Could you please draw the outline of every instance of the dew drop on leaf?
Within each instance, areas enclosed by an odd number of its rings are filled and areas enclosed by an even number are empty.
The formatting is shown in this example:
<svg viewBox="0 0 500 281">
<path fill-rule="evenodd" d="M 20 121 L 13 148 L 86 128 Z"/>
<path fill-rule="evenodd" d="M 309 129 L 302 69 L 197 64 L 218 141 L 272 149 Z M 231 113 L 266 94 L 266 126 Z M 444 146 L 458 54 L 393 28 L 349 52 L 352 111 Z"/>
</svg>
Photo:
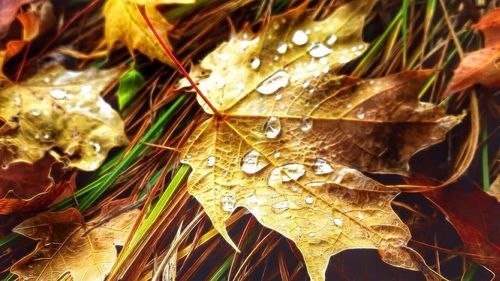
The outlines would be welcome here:
<svg viewBox="0 0 500 281">
<path fill-rule="evenodd" d="M 260 59 L 256 57 L 255 57 L 251 60 L 250 64 L 252 69 L 256 69 L 259 68 L 260 64 Z"/>
<path fill-rule="evenodd" d="M 278 44 L 277 51 L 280 54 L 285 54 L 287 50 L 288 46 L 287 45 L 285 42 L 281 42 Z"/>
<path fill-rule="evenodd" d="M 305 202 L 308 204 L 312 204 L 314 201 L 313 197 L 309 195 L 308 194 L 305 198 Z"/>
<path fill-rule="evenodd" d="M 234 210 L 236 201 L 233 195 L 227 195 L 222 197 L 222 209 L 227 212 L 231 212 Z"/>
<path fill-rule="evenodd" d="M 283 201 L 275 203 L 271 206 L 272 211 L 277 214 L 282 213 L 288 209 L 289 207 L 289 202 L 287 201 Z"/>
<path fill-rule="evenodd" d="M 213 167 L 215 164 L 216 159 L 215 156 L 211 155 L 207 158 L 207 166 L 209 167 Z"/>
<path fill-rule="evenodd" d="M 268 163 L 262 156 L 259 152 L 255 150 L 252 150 L 246 154 L 243 158 L 241 163 L 241 167 L 242 171 L 248 174 L 254 174 L 258 172 L 268 165 Z"/>
<path fill-rule="evenodd" d="M 311 118 L 307 117 L 304 117 L 301 122 L 300 129 L 305 132 L 309 131 L 312 127 L 313 126 L 313 122 Z"/>
<path fill-rule="evenodd" d="M 335 217 L 333 220 L 334 224 L 339 227 L 341 227 L 343 223 L 343 219 L 339 217 Z"/>
<path fill-rule="evenodd" d="M 269 95 L 274 93 L 281 88 L 287 86 L 290 76 L 290 74 L 285 71 L 281 70 L 279 70 L 272 75 L 261 83 L 257 88 L 256 90 L 260 93 L 265 95 Z"/>
<path fill-rule="evenodd" d="M 55 89 L 50 91 L 50 96 L 55 99 L 64 99 L 66 96 L 66 92 L 60 89 Z"/>
<path fill-rule="evenodd" d="M 50 131 L 45 131 L 42 133 L 41 140 L 43 142 L 52 142 L 54 139 L 54 133 Z"/>
<path fill-rule="evenodd" d="M 333 168 L 331 166 L 325 159 L 321 158 L 316 158 L 312 167 L 314 173 L 318 175 L 327 174 L 333 172 Z"/>
<path fill-rule="evenodd" d="M 321 58 L 326 56 L 332 53 L 332 49 L 328 48 L 328 47 L 321 43 L 313 43 L 308 49 L 308 51 L 309 55 L 315 58 Z"/>
<path fill-rule="evenodd" d="M 292 180 L 297 180 L 305 174 L 305 170 L 304 165 L 296 163 L 289 163 L 291 164 L 286 164 L 280 167 L 281 169 L 281 178 L 283 182 L 288 182 Z"/>
<path fill-rule="evenodd" d="M 329 36 L 328 37 L 326 41 L 327 45 L 331 45 L 330 46 L 334 44 L 336 42 L 337 38 L 338 37 L 334 34 L 333 34 Z"/>
<path fill-rule="evenodd" d="M 297 30 L 294 34 L 292 38 L 292 42 L 297 45 L 300 46 L 301 46 L 307 43 L 308 41 L 308 36 L 305 32 L 301 30 Z"/>
<path fill-rule="evenodd" d="M 267 121 L 264 127 L 264 131 L 267 138 L 271 139 L 275 139 L 279 134 L 281 130 L 281 123 L 279 119 L 277 117 L 271 116 Z"/>
</svg>

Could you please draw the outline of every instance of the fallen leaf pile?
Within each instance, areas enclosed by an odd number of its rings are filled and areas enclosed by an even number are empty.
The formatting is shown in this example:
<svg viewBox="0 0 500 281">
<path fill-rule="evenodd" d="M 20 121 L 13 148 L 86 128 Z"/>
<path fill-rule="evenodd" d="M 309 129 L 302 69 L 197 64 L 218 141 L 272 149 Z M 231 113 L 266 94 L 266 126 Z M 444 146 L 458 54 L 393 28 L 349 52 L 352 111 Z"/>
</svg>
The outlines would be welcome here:
<svg viewBox="0 0 500 281">
<path fill-rule="evenodd" d="M 124 244 L 139 211 L 135 210 L 123 213 L 96 227 L 92 227 L 93 220 L 86 224 L 78 210 L 72 208 L 63 212 L 49 213 L 42 213 L 25 221 L 16 227 L 14 231 L 32 239 L 39 240 L 37 247 L 32 253 L 13 265 L 12 272 L 20 276 L 25 280 L 57 280 L 69 273 L 74 280 L 104 280 L 107 274 L 116 260 L 117 254 L 115 246 Z"/>
<path fill-rule="evenodd" d="M 500 83 L 500 66 L 499 62 L 500 58 L 500 7 L 492 10 L 485 15 L 480 20 L 474 27 L 483 33 L 484 37 L 484 48 L 470 53 L 465 54 L 464 58 L 454 72 L 454 76 L 447 86 L 445 93 L 449 95 L 463 90 L 475 84 L 480 84 L 487 88 L 498 91 Z"/>
<path fill-rule="evenodd" d="M 220 113 L 214 113 L 202 99 L 197 99 L 205 111 L 213 116 L 197 127 L 182 151 L 182 162 L 191 166 L 193 171 L 188 180 L 188 190 L 203 206 L 214 226 L 230 244 L 237 248 L 227 233 L 225 222 L 237 207 L 245 207 L 265 226 L 278 232 L 295 242 L 304 258 L 311 280 L 324 280 L 329 257 L 346 249 L 375 248 L 381 252 L 383 260 L 396 266 L 422 271 L 430 278 L 434 278 L 416 253 L 406 247 L 411 233 L 391 208 L 391 202 L 398 192 L 367 177 L 361 172 L 408 174 L 410 157 L 419 151 L 442 140 L 447 132 L 460 122 L 461 117 L 445 115 L 442 109 L 432 104 L 418 101 L 417 94 L 430 72 L 424 71 L 405 72 L 377 79 L 357 80 L 337 74 L 340 68 L 362 54 L 367 48 L 361 37 L 364 19 L 376 1 L 354 1 L 339 7 L 329 18 L 316 22 L 307 17 L 301 8 L 273 18 L 266 29 L 256 35 L 247 30 L 235 35 L 227 42 L 222 44 L 191 71 L 191 75 L 207 98 Z"/>
<path fill-rule="evenodd" d="M 76 167 L 83 170 L 93 170 L 99 167 L 112 147 L 124 145 L 128 142 L 124 132 L 124 125 L 118 113 L 99 96 L 120 73 L 119 69 L 100 70 L 92 68 L 82 71 L 69 71 L 60 66 L 55 64 L 39 71 L 36 75 L 21 83 L 9 85 L 0 90 L 0 120 L 6 123 L 0 128 L 0 159 L 2 165 L 6 166 L 13 162 L 24 162 L 31 163 L 42 158 L 47 151 L 58 160 L 66 163 L 71 167 Z"/>
</svg>

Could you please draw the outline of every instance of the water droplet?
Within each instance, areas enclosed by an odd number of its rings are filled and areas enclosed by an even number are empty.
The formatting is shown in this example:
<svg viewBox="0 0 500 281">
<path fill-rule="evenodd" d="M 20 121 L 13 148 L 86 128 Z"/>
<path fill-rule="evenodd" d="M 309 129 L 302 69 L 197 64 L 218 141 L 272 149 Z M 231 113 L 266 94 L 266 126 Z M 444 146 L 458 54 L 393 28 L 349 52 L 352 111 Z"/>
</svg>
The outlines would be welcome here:
<svg viewBox="0 0 500 281">
<path fill-rule="evenodd" d="M 333 220 L 336 226 L 341 227 L 343 223 L 343 219 L 339 217 L 335 217 Z"/>
<path fill-rule="evenodd" d="M 62 90 L 58 89 L 53 89 L 55 90 L 50 91 L 50 96 L 56 99 L 57 100 L 61 100 L 65 98 L 66 96 L 66 92 Z"/>
<path fill-rule="evenodd" d="M 282 168 L 278 167 L 272 170 L 268 178 L 268 182 L 267 182 L 269 186 L 274 188 L 278 188 L 280 187 L 282 182 L 281 175 L 281 169 Z"/>
<path fill-rule="evenodd" d="M 313 197 L 309 195 L 308 194 L 305 198 L 305 202 L 308 204 L 312 204 L 314 201 Z"/>
<path fill-rule="evenodd" d="M 364 216 L 362 212 L 358 212 L 357 214 L 357 218 L 361 220 L 365 217 Z"/>
<path fill-rule="evenodd" d="M 365 113 L 361 111 L 359 111 L 356 115 L 357 118 L 360 119 L 364 119 L 365 115 Z"/>
<path fill-rule="evenodd" d="M 243 91 L 245 87 L 244 83 L 240 83 L 242 82 L 238 83 L 237 83 L 236 87 L 237 91 L 241 92 L 242 91 Z"/>
<path fill-rule="evenodd" d="M 305 185 L 308 187 L 320 187 L 324 185 L 326 183 L 322 181 L 316 181 L 314 182 L 310 182 Z"/>
<path fill-rule="evenodd" d="M 14 102 L 16 106 L 20 106 L 21 104 L 21 99 L 18 95 L 14 97 Z"/>
<path fill-rule="evenodd" d="M 99 143 L 95 142 L 90 142 L 90 143 L 92 146 L 95 152 L 99 153 L 101 150 L 101 145 Z"/>
<path fill-rule="evenodd" d="M 35 117 L 36 117 L 40 116 L 41 112 L 37 109 L 33 109 L 32 111 L 31 109 L 31 115 Z"/>
<path fill-rule="evenodd" d="M 308 52 L 310 56 L 317 58 L 321 58 L 326 56 L 333 52 L 332 51 L 332 50 L 323 44 L 321 43 L 314 43 L 308 48 Z"/>
<path fill-rule="evenodd" d="M 297 30 L 294 34 L 292 38 L 292 42 L 297 45 L 301 46 L 307 43 L 308 42 L 308 38 L 307 34 L 303 31 L 301 30 Z"/>
<path fill-rule="evenodd" d="M 281 156 L 280 152 L 275 152 L 274 155 L 275 158 L 279 158 Z"/>
<path fill-rule="evenodd" d="M 321 158 L 316 158 L 312 168 L 315 174 L 319 175 L 326 174 L 333 172 L 333 168 L 331 166 L 325 159 Z"/>
<path fill-rule="evenodd" d="M 287 45 L 285 42 L 281 42 L 278 44 L 277 51 L 280 54 L 285 54 L 287 50 L 288 46 Z"/>
<path fill-rule="evenodd" d="M 314 237 L 315 236 L 315 232 L 309 232 L 309 234 L 307 234 L 311 237 Z"/>
<path fill-rule="evenodd" d="M 83 86 L 80 90 L 80 94 L 82 95 L 85 95 L 90 94 L 92 90 L 92 86 L 88 85 Z"/>
<path fill-rule="evenodd" d="M 260 93 L 265 95 L 269 95 L 274 93 L 279 89 L 285 87 L 288 83 L 290 76 L 288 73 L 282 70 L 279 70 L 272 75 L 261 83 L 257 88 L 256 90 Z"/>
<path fill-rule="evenodd" d="M 307 88 L 310 84 L 310 81 L 306 81 L 302 84 L 303 88 Z"/>
<path fill-rule="evenodd" d="M 45 131 L 42 133 L 41 140 L 43 142 L 52 142 L 54 138 L 54 133 L 51 131 Z"/>
<path fill-rule="evenodd" d="M 329 38 L 327 38 L 326 43 L 331 46 L 332 45 L 336 42 L 337 38 L 338 37 L 334 34 L 331 35 L 327 37 Z"/>
<path fill-rule="evenodd" d="M 275 97 L 276 100 L 281 100 L 282 96 L 281 94 L 277 94 Z"/>
<path fill-rule="evenodd" d="M 271 206 L 272 211 L 277 214 L 282 213 L 288 209 L 289 207 L 289 202 L 287 201 L 283 201 L 275 203 Z"/>
<path fill-rule="evenodd" d="M 227 195 L 222 197 L 222 209 L 227 212 L 231 212 L 235 209 L 235 205 L 236 201 L 233 195 Z"/>
<path fill-rule="evenodd" d="M 281 125 L 280 121 L 277 117 L 271 116 L 267 121 L 264 128 L 265 134 L 267 138 L 272 139 L 276 138 L 279 134 L 281 130 Z"/>
<path fill-rule="evenodd" d="M 309 131 L 312 128 L 313 124 L 313 120 L 311 118 L 307 117 L 304 117 L 301 122 L 300 129 L 305 132 Z"/>
<path fill-rule="evenodd" d="M 251 60 L 251 63 L 250 61 L 251 67 L 252 69 L 256 69 L 259 68 L 260 64 L 261 63 L 259 58 L 255 57 Z"/>
<path fill-rule="evenodd" d="M 207 159 L 207 165 L 208 167 L 212 167 L 214 166 L 216 161 L 216 157 L 212 155 L 210 155 Z"/>
<path fill-rule="evenodd" d="M 254 174 L 258 172 L 268 165 L 268 163 L 262 156 L 259 152 L 255 150 L 252 150 L 246 154 L 243 158 L 242 160 L 241 167 L 242 171 L 248 174 Z"/>
<path fill-rule="evenodd" d="M 288 182 L 292 180 L 297 180 L 305 174 L 305 170 L 304 165 L 296 163 L 291 163 L 289 164 L 285 164 L 280 167 L 281 171 L 281 178 L 283 182 Z"/>
</svg>

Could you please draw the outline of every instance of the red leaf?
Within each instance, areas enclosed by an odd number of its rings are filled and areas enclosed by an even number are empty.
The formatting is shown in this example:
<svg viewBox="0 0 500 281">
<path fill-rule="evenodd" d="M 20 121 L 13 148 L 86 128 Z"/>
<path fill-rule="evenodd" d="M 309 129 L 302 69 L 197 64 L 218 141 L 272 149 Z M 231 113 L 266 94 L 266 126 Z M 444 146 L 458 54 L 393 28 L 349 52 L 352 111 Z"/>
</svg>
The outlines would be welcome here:
<svg viewBox="0 0 500 281">
<path fill-rule="evenodd" d="M 454 72 L 454 75 L 445 91 L 445 95 L 449 95 L 463 90 L 475 84 L 480 84 L 487 88 L 494 90 L 500 89 L 500 8 L 492 10 L 487 14 L 481 18 L 479 22 L 475 26 L 476 29 L 482 31 L 485 39 L 485 45 L 483 49 L 466 54 L 464 58 Z"/>
<path fill-rule="evenodd" d="M 500 203 L 493 197 L 484 192 L 477 187 L 471 184 L 457 184 L 422 194 L 431 201 L 446 215 L 447 219 L 456 230 L 463 242 L 465 250 L 474 255 L 473 259 L 491 270 L 495 275 L 500 272 L 500 220 L 497 219 L 500 212 Z"/>
</svg>

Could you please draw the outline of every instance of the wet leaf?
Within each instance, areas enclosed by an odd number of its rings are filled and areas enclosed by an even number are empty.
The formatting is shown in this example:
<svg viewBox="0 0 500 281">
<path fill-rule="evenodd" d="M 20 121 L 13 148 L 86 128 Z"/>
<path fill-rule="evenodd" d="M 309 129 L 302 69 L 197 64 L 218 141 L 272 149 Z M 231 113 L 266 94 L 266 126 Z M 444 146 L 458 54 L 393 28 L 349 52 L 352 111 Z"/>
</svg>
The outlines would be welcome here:
<svg viewBox="0 0 500 281">
<path fill-rule="evenodd" d="M 103 10 L 105 21 L 105 39 L 108 45 L 108 49 L 111 49 L 118 43 L 124 44 L 133 55 L 133 50 L 137 50 L 152 59 L 156 59 L 166 64 L 171 64 L 170 60 L 163 50 L 137 9 L 137 5 L 145 5 L 146 12 L 161 37 L 168 43 L 168 33 L 172 26 L 157 9 L 156 6 L 167 4 L 187 4 L 194 3 L 194 0 L 107 0 Z"/>
<path fill-rule="evenodd" d="M 57 160 L 66 162 L 70 166 L 85 170 L 93 170 L 99 167 L 112 147 L 123 145 L 128 143 L 124 132 L 124 125 L 118 114 L 99 95 L 120 73 L 120 69 L 100 70 L 91 68 L 81 72 L 67 70 L 58 65 L 52 65 L 21 84 L 11 84 L 0 91 L 0 117 L 5 123 L 0 131 L 0 158 L 3 166 L 16 162 L 25 162 L 32 163 L 41 158 L 48 150 Z"/>
<path fill-rule="evenodd" d="M 487 88 L 495 90 L 500 89 L 500 19 L 500 8 L 490 10 L 474 27 L 483 33 L 485 41 L 484 48 L 467 54 L 454 72 L 454 76 L 448 85 L 445 93 L 448 95 L 461 91 L 475 84 L 480 84 Z"/>
<path fill-rule="evenodd" d="M 451 186 L 430 192 L 423 193 L 425 197 L 432 201 L 445 215 L 447 219 L 455 229 L 463 241 L 465 250 L 472 254 L 472 258 L 477 262 L 482 264 L 496 275 L 500 274 L 500 222 L 497 217 L 500 212 L 500 204 L 497 199 L 480 190 L 477 186 L 469 183 L 458 183 Z"/>
<path fill-rule="evenodd" d="M 35 240 L 39 240 L 37 247 L 33 252 L 12 266 L 11 271 L 20 276 L 20 280 L 56 280 L 69 273 L 75 281 L 86 280 L 104 280 L 116 259 L 117 253 L 114 245 L 123 245 L 139 212 L 136 210 L 125 212 L 94 228 L 92 222 L 85 224 L 83 218 L 77 209 L 72 208 L 63 212 L 43 213 L 25 221 L 14 228 L 14 231 Z"/>
<path fill-rule="evenodd" d="M 207 56 L 191 73 L 208 99 L 220 113 L 198 126 L 182 150 L 182 161 L 194 169 L 188 180 L 188 190 L 203 206 L 214 226 L 229 243 L 236 247 L 227 233 L 225 222 L 237 207 L 245 207 L 265 226 L 277 231 L 295 242 L 304 257 L 311 280 L 323 280 L 330 256 L 347 249 L 360 248 L 377 248 L 387 263 L 414 270 L 420 269 L 431 279 L 430 271 L 417 254 L 406 246 L 410 236 L 409 230 L 392 210 L 391 202 L 399 190 L 387 187 L 365 176 L 360 171 L 407 174 L 408 161 L 414 153 L 443 139 L 446 133 L 460 121 L 460 117 L 446 116 L 443 110 L 432 104 L 419 102 L 417 96 L 421 86 L 429 75 L 427 71 L 407 72 L 357 83 L 350 78 L 337 75 L 338 69 L 361 54 L 367 48 L 360 38 L 364 19 L 376 1 L 353 1 L 337 9 L 331 16 L 320 22 L 313 22 L 299 9 L 271 19 L 267 28 L 256 37 L 248 31 L 236 35 Z M 213 113 L 202 100 L 198 100 L 207 113 Z"/>
</svg>

